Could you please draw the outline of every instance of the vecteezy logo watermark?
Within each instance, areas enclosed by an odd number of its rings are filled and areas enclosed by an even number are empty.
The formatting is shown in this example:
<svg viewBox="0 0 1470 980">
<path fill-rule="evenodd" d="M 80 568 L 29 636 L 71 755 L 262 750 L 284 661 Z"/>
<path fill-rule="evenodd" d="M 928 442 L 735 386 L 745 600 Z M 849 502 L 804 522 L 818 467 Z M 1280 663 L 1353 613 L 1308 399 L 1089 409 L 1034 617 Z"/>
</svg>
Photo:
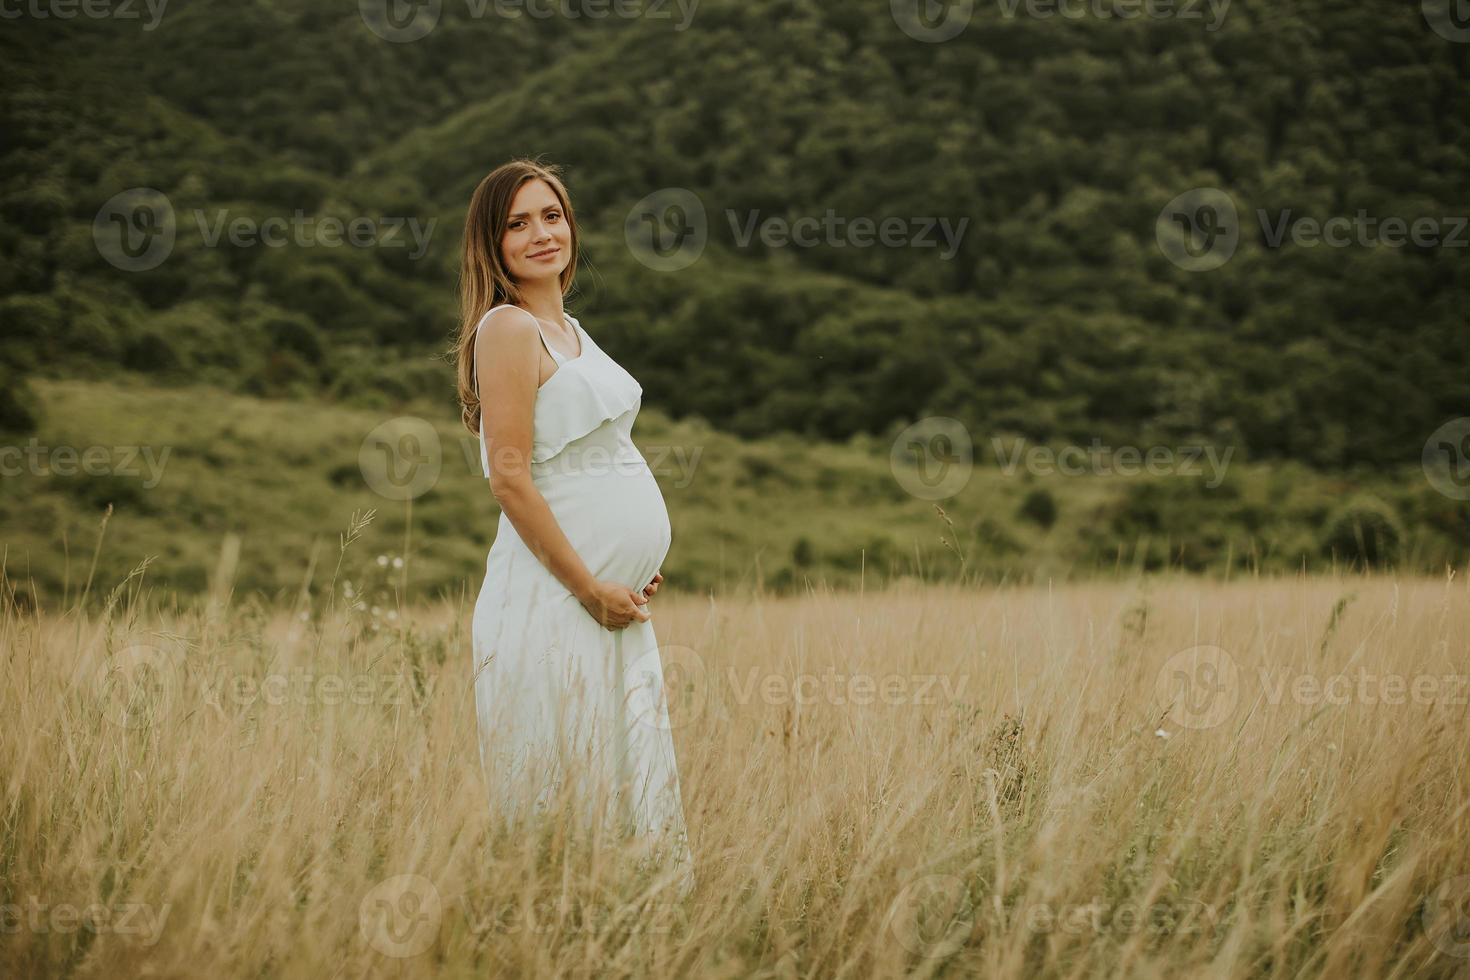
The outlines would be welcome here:
<svg viewBox="0 0 1470 980">
<path fill-rule="evenodd" d="M 432 424 L 422 418 L 406 416 L 390 419 L 373 428 L 364 439 L 359 449 L 359 467 L 370 489 L 388 500 L 403 501 L 419 497 L 435 486 L 441 473 L 443 456 L 438 435 Z"/>
<path fill-rule="evenodd" d="M 952 39 L 964 31 L 970 22 L 974 9 L 974 0 L 957 0 L 953 4 L 938 0 L 890 0 L 890 12 L 895 22 L 904 33 L 913 39 L 928 43 L 938 43 Z"/>
<path fill-rule="evenodd" d="M 1219 724 L 1234 711 L 1240 695 L 1239 671 L 1234 659 L 1227 651 L 1215 646 L 1202 645 L 1183 650 L 1168 659 L 1156 676 L 1155 691 L 1157 700 L 1167 706 L 1166 720 L 1180 727 L 1194 729 L 1208 729 Z"/>
<path fill-rule="evenodd" d="M 635 657 L 624 668 L 625 676 L 632 679 L 628 700 L 629 711 L 638 726 L 657 732 L 666 732 L 686 726 L 703 714 L 708 704 L 709 686 L 707 671 L 703 660 L 693 648 L 678 644 L 663 644 Z"/>
<path fill-rule="evenodd" d="M 1129 446 L 1112 447 L 1095 437 L 1088 447 L 1072 445 L 1057 449 L 1045 446 L 1032 446 L 1027 449 L 1025 437 L 1018 437 L 1007 452 L 998 436 L 992 440 L 992 447 L 1004 473 L 1011 477 L 1021 468 L 1035 475 L 1116 475 L 1130 476 L 1145 473 L 1155 476 L 1202 476 L 1208 474 L 1205 485 L 1213 490 L 1222 482 L 1235 447 L 1227 447 L 1222 454 L 1213 445 L 1172 447 L 1154 446 L 1144 448 Z M 1201 467 L 1201 459 L 1208 463 L 1208 467 Z"/>
<path fill-rule="evenodd" d="M 360 216 L 346 220 L 333 216 L 312 216 L 297 208 L 290 218 L 274 216 L 258 221 L 251 217 L 239 216 L 231 219 L 229 210 L 217 208 L 211 220 L 202 209 L 194 209 L 193 214 L 202 239 L 207 247 L 216 247 L 223 236 L 236 248 L 249 248 L 259 244 L 271 248 L 281 248 L 290 245 L 303 248 L 324 247 L 334 248 L 347 244 L 360 248 L 394 248 L 413 247 L 407 258 L 417 260 L 426 253 L 437 218 L 422 225 L 417 217 L 390 217 L 372 218 Z"/>
<path fill-rule="evenodd" d="M 831 668 L 821 673 L 802 672 L 792 676 L 775 673 L 764 673 L 752 666 L 741 681 L 732 668 L 730 672 L 730 683 L 740 704 L 750 703 L 757 691 L 764 704 L 827 704 L 835 706 L 858 705 L 913 706 L 956 702 L 969 683 L 969 675 L 960 675 L 956 685 L 954 678 L 946 674 L 918 674 L 847 672 L 840 673 Z"/>
<path fill-rule="evenodd" d="M 721 680 L 729 702 L 740 705 L 828 705 L 839 708 L 876 706 L 899 707 L 953 704 L 963 696 L 971 676 L 936 673 L 872 673 L 859 670 L 840 670 L 832 665 L 822 670 L 791 673 L 771 671 L 752 666 L 743 671 L 732 666 L 722 674 L 712 674 L 701 657 L 693 648 L 669 643 L 650 650 L 624 667 L 625 675 L 635 679 L 635 692 L 629 695 L 630 713 L 645 727 L 665 732 L 685 725 L 704 714 L 709 705 L 711 680 Z"/>
<path fill-rule="evenodd" d="M 371 947 L 383 955 L 395 958 L 405 958 L 420 955 L 429 949 L 437 938 L 443 914 L 443 904 L 438 890 L 430 880 L 417 874 L 404 874 L 391 877 L 378 883 L 364 895 L 359 908 L 359 928 Z"/>
<path fill-rule="evenodd" d="M 226 707 L 251 707 L 262 704 L 276 707 L 290 705 L 307 707 L 370 706 L 375 705 L 406 706 L 417 713 L 432 696 L 439 678 L 431 676 L 424 679 L 421 687 L 416 687 L 408 676 L 395 672 L 348 674 L 310 671 L 297 666 L 284 673 L 203 676 L 199 685 L 205 702 L 223 717 Z"/>
<path fill-rule="evenodd" d="M 1354 672 L 1318 673 L 1262 666 L 1256 670 L 1260 703 L 1276 706 L 1288 703 L 1311 708 L 1326 706 L 1442 706 L 1461 707 L 1470 704 L 1470 674 L 1404 674 L 1393 672 L 1375 674 L 1361 667 Z M 1166 708 L 1165 720 L 1180 728 L 1201 730 L 1216 727 L 1228 719 L 1240 704 L 1247 679 L 1230 653 L 1220 647 L 1204 645 L 1189 648 L 1170 657 L 1156 675 L 1155 697 Z"/>
<path fill-rule="evenodd" d="M 1421 248 L 1463 248 L 1470 244 L 1466 231 L 1470 219 L 1464 216 L 1418 217 L 1410 220 L 1394 216 L 1379 218 L 1360 208 L 1353 216 L 1337 215 L 1324 220 L 1296 214 L 1291 208 L 1255 210 L 1262 247 L 1276 251 L 1289 243 L 1296 247 L 1402 247 L 1408 243 Z M 1219 188 L 1193 188 L 1170 201 L 1160 212 L 1155 227 L 1157 245 L 1166 258 L 1187 272 L 1210 271 L 1226 263 L 1236 253 L 1242 232 L 1234 200 Z"/>
<path fill-rule="evenodd" d="M 161 191 L 146 187 L 136 187 L 119 193 L 106 201 L 94 219 L 93 228 L 94 243 L 102 257 L 116 268 L 131 272 L 146 271 L 155 268 L 168 258 L 175 244 L 177 232 L 175 212 L 169 199 Z"/>
<path fill-rule="evenodd" d="M 923 958 L 946 957 L 963 946 L 975 929 L 976 909 L 965 880 L 957 875 L 945 874 L 931 874 L 919 877 L 902 888 L 891 905 L 885 921 L 885 933 L 891 936 L 907 951 Z"/>
<path fill-rule="evenodd" d="M 113 724 L 126 729 L 139 729 L 170 715 L 177 695 L 182 657 L 149 645 L 134 643 L 98 660 L 92 674 L 93 689 L 97 695 L 104 717 Z"/>
<path fill-rule="evenodd" d="M 747 248 L 756 235 L 767 248 L 795 247 L 868 248 L 877 243 L 889 248 L 934 248 L 941 244 L 933 233 L 937 227 L 947 248 L 938 255 L 941 261 L 951 260 L 957 253 L 960 241 L 970 219 L 964 216 L 954 223 L 947 217 L 927 216 L 908 218 L 890 216 L 879 221 L 868 217 L 847 218 L 828 208 L 822 217 L 805 216 L 790 221 L 774 214 L 762 219 L 758 210 L 748 212 L 743 218 L 733 209 L 727 209 L 726 214 L 736 247 Z"/>
<path fill-rule="evenodd" d="M 900 486 L 918 499 L 935 501 L 952 497 L 962 491 L 969 481 L 973 470 L 973 443 L 968 429 L 957 419 L 940 416 L 931 416 L 914 423 L 902 430 L 895 439 L 890 452 L 890 469 Z"/>
<path fill-rule="evenodd" d="M 83 929 L 96 935 L 105 933 L 125 937 L 143 948 L 157 944 L 173 904 L 165 901 L 159 908 L 146 903 L 132 902 L 110 906 L 94 903 L 79 907 L 69 903 L 43 903 L 34 895 L 29 895 L 26 903 L 13 902 L 0 904 L 0 936 L 13 936 L 22 932 L 70 934 Z"/>
<path fill-rule="evenodd" d="M 1426 935 L 1437 950 L 1448 956 L 1459 958 L 1470 958 L 1470 875 L 1462 875 L 1442 881 L 1424 904 L 1421 914 L 1421 921 Z"/>
<path fill-rule="evenodd" d="M 1047 19 L 1056 16 L 1071 20 L 1090 18 L 1096 20 L 1134 20 L 1140 17 L 1155 20 L 1204 20 L 1208 9 L 1209 19 L 1204 26 L 1205 31 L 1213 32 L 1219 29 L 1230 5 L 1230 0 L 997 0 L 1005 19 L 1015 19 L 1019 12 L 1032 19 Z"/>
<path fill-rule="evenodd" d="M 472 935 L 578 935 L 605 936 L 614 931 L 621 935 L 639 934 L 673 937 L 674 945 L 680 945 L 688 938 L 690 922 L 683 903 L 640 900 L 632 902 L 609 904 L 600 901 L 571 898 L 539 899 L 524 904 L 518 897 L 501 894 L 484 895 L 461 894 L 459 903 L 466 927 Z"/>
<path fill-rule="evenodd" d="M 121 0 L 117 3 L 110 0 L 0 0 L 0 19 L 15 20 L 26 17 L 38 20 L 54 19 L 69 20 L 80 15 L 90 19 L 134 20 L 142 16 L 139 7 L 146 10 L 150 19 L 141 26 L 146 33 L 155 30 L 161 22 L 168 0 Z"/>
<path fill-rule="evenodd" d="M 359 7 L 360 16 L 369 30 L 382 39 L 395 43 L 405 43 L 418 40 L 428 35 L 438 24 L 442 11 L 442 0 L 360 0 Z"/>
<path fill-rule="evenodd" d="M 864 216 L 848 218 L 829 208 L 822 216 L 810 215 L 792 219 L 779 215 L 762 215 L 758 209 L 744 213 L 729 208 L 725 211 L 732 247 L 746 249 L 757 239 L 765 248 L 868 248 L 876 244 L 891 248 L 941 248 L 938 258 L 945 262 L 955 257 L 970 218 L 952 219 L 932 216 L 871 218 Z M 663 188 L 639 200 L 625 218 L 625 241 L 636 259 L 657 271 L 678 271 L 698 260 L 708 243 L 710 231 L 707 212 L 701 199 L 687 188 Z"/>
<path fill-rule="evenodd" d="M 1239 219 L 1233 200 L 1228 194 L 1216 188 L 1196 188 L 1179 195 L 1166 204 L 1157 217 L 1155 226 L 1156 240 L 1161 252 L 1175 265 L 1192 272 L 1212 270 L 1224 264 L 1233 256 L 1239 241 Z"/>
<path fill-rule="evenodd" d="M 997 0 L 1002 16 L 1009 21 L 1023 15 L 1034 20 L 1056 17 L 1072 20 L 1087 18 L 1103 21 L 1113 20 L 1126 21 L 1141 18 L 1156 19 L 1201 20 L 1210 15 L 1204 29 L 1209 33 L 1219 30 L 1231 0 Z M 929 43 L 938 43 L 952 39 L 964 31 L 973 18 L 975 0 L 958 0 L 953 4 L 938 0 L 890 0 L 891 15 L 902 31 L 913 39 Z"/>
<path fill-rule="evenodd" d="M 171 447 L 163 447 L 158 453 L 152 446 L 42 446 L 32 437 L 25 446 L 0 446 L 0 477 L 13 477 L 28 473 L 34 476 L 72 476 L 82 473 L 89 476 L 107 476 L 142 477 L 141 485 L 145 489 L 154 489 L 161 482 Z"/>
<path fill-rule="evenodd" d="M 565 475 L 633 475 L 646 471 L 656 476 L 673 476 L 672 489 L 683 489 L 691 486 L 704 446 L 654 446 L 614 449 L 602 445 L 566 446 L 552 458 L 528 463 L 524 455 L 517 450 L 500 447 L 486 457 L 502 476 L 527 471 L 539 476 L 553 473 Z M 483 470 L 478 437 L 465 437 L 460 442 L 467 468 L 474 476 L 489 477 Z"/>
<path fill-rule="evenodd" d="M 1292 703 L 1306 706 L 1359 704 L 1364 705 L 1435 705 L 1463 706 L 1470 702 L 1470 676 L 1458 674 L 1420 674 L 1408 675 L 1397 673 L 1373 674 L 1361 668 L 1354 674 L 1340 672 L 1324 676 L 1260 668 L 1259 677 L 1268 704 L 1279 705 L 1289 697 Z"/>
<path fill-rule="evenodd" d="M 708 220 L 702 200 L 690 190 L 675 187 L 660 189 L 644 197 L 631 208 L 625 220 L 625 240 L 631 252 L 638 261 L 656 271 L 677 271 L 692 265 L 702 254 L 708 240 Z"/>
<path fill-rule="evenodd" d="M 1470 42 L 1470 5 L 1464 0 L 1422 0 L 1421 6 L 1423 15 L 1430 28 L 1441 37 L 1451 42 L 1464 43 Z"/>
<path fill-rule="evenodd" d="M 1470 500 L 1470 417 L 1460 417 L 1444 423 L 1426 440 L 1422 455 L 1423 470 L 1431 486 L 1446 497 L 1459 500 Z"/>
<path fill-rule="evenodd" d="M 671 19 L 676 9 L 680 17 L 672 29 L 682 32 L 691 24 L 699 0 L 465 0 L 466 14 L 476 20 L 491 16 L 514 20 L 524 16 L 543 20 L 556 17 L 568 20 L 600 20 L 612 17 L 623 19 Z M 380 38 L 395 43 L 413 42 L 426 36 L 438 25 L 442 12 L 442 0 L 360 0 L 359 9 L 365 25 Z"/>
<path fill-rule="evenodd" d="M 274 216 L 261 220 L 247 216 L 231 216 L 229 209 L 217 209 L 212 217 L 200 208 L 192 211 L 195 226 L 205 247 L 215 248 L 223 238 L 236 248 L 293 246 L 302 248 L 351 246 L 361 248 L 413 248 L 408 257 L 414 261 L 426 254 L 437 218 L 422 224 L 417 217 L 359 217 L 313 216 L 297 208 L 290 217 Z M 175 248 L 179 230 L 178 217 L 167 195 L 154 188 L 140 187 L 126 190 L 106 201 L 93 222 L 93 241 L 103 258 L 117 268 L 131 272 L 149 271 L 163 263 Z"/>
<path fill-rule="evenodd" d="M 1265 208 L 1256 210 L 1264 243 L 1270 249 L 1279 249 L 1289 236 L 1291 243 L 1298 247 L 1314 247 L 1322 243 L 1334 248 L 1383 246 L 1397 248 L 1409 243 L 1422 248 L 1436 247 L 1463 248 L 1470 244 L 1465 232 L 1470 219 L 1463 216 L 1419 217 L 1410 222 L 1400 217 L 1377 218 L 1360 208 L 1353 217 L 1338 215 L 1321 221 L 1310 216 L 1295 216 L 1292 209 L 1280 209 L 1273 218 Z"/>
<path fill-rule="evenodd" d="M 1018 918 L 1022 928 L 1031 933 L 1058 933 L 1069 935 L 1101 934 L 1167 936 L 1202 934 L 1214 934 L 1222 924 L 1223 909 L 1197 900 L 1168 900 L 1146 903 L 1123 902 L 1113 906 L 1096 897 L 1086 903 L 1039 903 L 1026 905 Z"/>
</svg>

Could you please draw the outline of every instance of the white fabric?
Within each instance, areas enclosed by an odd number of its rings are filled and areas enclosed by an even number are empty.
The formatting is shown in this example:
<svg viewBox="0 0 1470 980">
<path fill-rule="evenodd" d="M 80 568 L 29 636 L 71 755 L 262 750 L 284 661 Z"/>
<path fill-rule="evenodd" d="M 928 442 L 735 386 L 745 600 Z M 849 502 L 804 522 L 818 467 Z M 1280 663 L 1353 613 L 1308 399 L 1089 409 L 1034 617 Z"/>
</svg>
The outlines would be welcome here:
<svg viewBox="0 0 1470 980">
<path fill-rule="evenodd" d="M 472 630 L 481 757 L 494 811 L 523 813 L 525 805 L 543 809 L 564 777 L 566 752 L 574 752 L 586 817 L 631 830 L 651 849 L 671 853 L 681 868 L 681 888 L 687 892 L 693 881 L 676 761 L 664 693 L 662 664 L 652 618 L 613 632 L 605 629 L 537 558 L 502 512 L 475 608 Z M 642 591 L 659 569 L 672 541 L 669 519 L 659 487 L 630 435 L 643 396 L 640 384 L 597 345 L 572 316 L 582 354 L 570 358 L 545 345 L 560 367 L 538 390 L 535 403 L 531 476 L 566 536 L 594 576 Z M 483 472 L 490 473 L 483 423 L 480 438 Z M 597 803 L 599 782 L 613 799 Z"/>
</svg>

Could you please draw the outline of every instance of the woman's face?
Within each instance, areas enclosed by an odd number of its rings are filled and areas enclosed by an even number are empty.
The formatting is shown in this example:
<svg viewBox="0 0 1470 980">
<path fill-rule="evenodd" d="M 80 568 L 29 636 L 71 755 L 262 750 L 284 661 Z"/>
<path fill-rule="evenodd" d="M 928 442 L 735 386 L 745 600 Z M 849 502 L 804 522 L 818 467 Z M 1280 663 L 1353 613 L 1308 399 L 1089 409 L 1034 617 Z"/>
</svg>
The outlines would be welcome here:
<svg viewBox="0 0 1470 980">
<path fill-rule="evenodd" d="M 521 186 L 513 200 L 505 233 L 501 242 L 502 255 L 509 273 L 519 283 L 559 276 L 570 260 L 571 230 L 559 200 L 550 187 L 541 179 L 531 179 Z"/>
</svg>

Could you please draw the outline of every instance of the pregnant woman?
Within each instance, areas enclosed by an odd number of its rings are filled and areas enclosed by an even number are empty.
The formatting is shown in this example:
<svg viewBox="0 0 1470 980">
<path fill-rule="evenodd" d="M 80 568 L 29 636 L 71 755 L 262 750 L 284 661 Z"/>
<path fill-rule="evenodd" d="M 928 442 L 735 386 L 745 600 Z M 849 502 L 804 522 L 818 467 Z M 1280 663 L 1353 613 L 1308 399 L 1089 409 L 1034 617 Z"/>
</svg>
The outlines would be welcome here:
<svg viewBox="0 0 1470 980">
<path fill-rule="evenodd" d="M 658 571 L 672 541 L 669 519 L 659 487 L 630 434 L 641 404 L 642 388 L 562 307 L 577 266 L 578 232 L 566 190 L 555 168 L 519 159 L 499 167 L 479 183 L 469 205 L 462 250 L 462 328 L 458 346 L 458 386 L 465 424 L 480 437 L 482 466 L 502 513 L 473 615 L 474 686 L 481 754 L 493 812 L 508 816 L 546 812 L 561 792 L 589 833 L 603 826 L 638 841 L 648 856 L 673 858 L 685 892 L 693 878 L 657 640 L 648 606 L 663 577 Z"/>
</svg>

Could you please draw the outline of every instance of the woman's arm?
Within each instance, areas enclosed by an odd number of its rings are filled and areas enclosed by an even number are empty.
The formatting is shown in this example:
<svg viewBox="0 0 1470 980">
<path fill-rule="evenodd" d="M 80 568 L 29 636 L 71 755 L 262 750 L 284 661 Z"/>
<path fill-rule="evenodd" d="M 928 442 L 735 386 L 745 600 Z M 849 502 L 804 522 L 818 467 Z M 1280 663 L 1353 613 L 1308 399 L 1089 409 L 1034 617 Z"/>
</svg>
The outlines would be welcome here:
<svg viewBox="0 0 1470 980">
<path fill-rule="evenodd" d="M 535 486 L 529 469 L 533 442 L 534 405 L 539 385 L 540 338 L 535 323 L 510 308 L 495 311 L 479 328 L 475 349 L 475 362 L 490 471 L 488 476 L 491 492 L 519 536 L 542 564 L 606 627 L 621 627 L 636 619 L 648 619 L 633 591 L 596 580 L 565 535 L 542 494 Z"/>
<path fill-rule="evenodd" d="M 475 362 L 490 469 L 488 476 L 491 492 L 528 548 L 568 590 L 581 597 L 595 579 L 560 528 L 542 494 L 535 488 L 529 469 L 532 447 L 534 407 L 538 387 L 540 342 L 535 325 L 526 316 L 508 308 L 494 312 L 479 328 L 475 349 Z"/>
</svg>

